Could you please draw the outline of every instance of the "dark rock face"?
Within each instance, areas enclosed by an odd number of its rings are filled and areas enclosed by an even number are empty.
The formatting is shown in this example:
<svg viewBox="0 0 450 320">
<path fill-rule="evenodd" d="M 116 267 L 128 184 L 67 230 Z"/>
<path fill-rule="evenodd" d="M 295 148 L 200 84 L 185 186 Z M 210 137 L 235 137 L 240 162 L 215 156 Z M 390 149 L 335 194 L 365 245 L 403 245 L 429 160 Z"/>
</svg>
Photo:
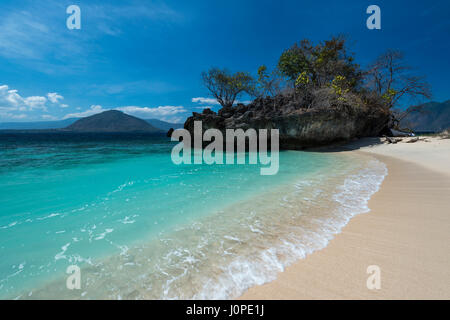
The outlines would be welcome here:
<svg viewBox="0 0 450 320">
<path fill-rule="evenodd" d="M 202 131 L 212 128 L 221 130 L 225 138 L 225 129 L 240 129 L 246 130 L 250 128 L 259 129 L 279 129 L 280 137 L 280 149 L 300 149 L 329 144 L 335 142 L 349 140 L 355 138 L 371 136 L 378 136 L 387 131 L 390 118 L 390 113 L 380 108 L 371 107 L 345 108 L 305 108 L 295 103 L 290 96 L 278 96 L 257 99 L 248 105 L 239 104 L 234 107 L 222 108 L 216 113 L 206 108 L 202 113 L 195 113 L 187 119 L 184 126 L 193 136 L 194 128 L 194 121 L 202 121 Z"/>
<path fill-rule="evenodd" d="M 157 129 L 144 120 L 128 115 L 120 111 L 111 110 L 105 112 L 81 119 L 64 129 L 64 131 L 81 132 L 87 132 L 91 133 L 100 132 L 112 132 L 116 133 L 125 132 L 157 132 L 161 131 Z"/>
</svg>

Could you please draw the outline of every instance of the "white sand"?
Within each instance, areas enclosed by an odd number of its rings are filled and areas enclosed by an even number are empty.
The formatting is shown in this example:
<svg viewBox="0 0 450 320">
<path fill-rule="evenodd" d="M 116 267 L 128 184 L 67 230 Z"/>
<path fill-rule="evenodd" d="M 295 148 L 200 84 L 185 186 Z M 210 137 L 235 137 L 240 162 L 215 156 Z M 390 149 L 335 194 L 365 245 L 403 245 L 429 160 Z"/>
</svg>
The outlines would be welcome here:
<svg viewBox="0 0 450 320">
<path fill-rule="evenodd" d="M 444 140 L 436 138 L 427 138 L 429 142 L 421 141 L 414 143 L 381 144 L 365 146 L 379 141 L 379 139 L 367 139 L 350 144 L 347 148 L 356 150 L 348 152 L 367 152 L 387 164 L 389 173 L 382 185 L 380 191 L 373 196 L 369 203 L 371 212 L 354 217 L 344 229 L 329 244 L 325 249 L 314 253 L 281 272 L 275 281 L 249 289 L 240 299 L 450 299 L 450 139 Z M 369 265 L 378 265 L 381 271 L 381 289 L 369 290 L 365 284 L 369 275 L 366 272 Z"/>
</svg>

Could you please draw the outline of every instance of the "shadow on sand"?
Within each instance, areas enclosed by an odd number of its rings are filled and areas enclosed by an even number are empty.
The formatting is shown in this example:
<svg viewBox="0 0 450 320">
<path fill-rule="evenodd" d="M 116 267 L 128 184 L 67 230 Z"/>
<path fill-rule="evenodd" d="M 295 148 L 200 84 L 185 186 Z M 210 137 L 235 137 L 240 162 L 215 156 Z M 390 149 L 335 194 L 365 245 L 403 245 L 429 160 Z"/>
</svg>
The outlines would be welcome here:
<svg viewBox="0 0 450 320">
<path fill-rule="evenodd" d="M 367 138 L 362 138 L 351 141 L 338 143 L 329 146 L 305 149 L 304 151 L 317 152 L 341 152 L 358 150 L 362 148 L 369 147 L 373 147 L 384 143 L 384 139 L 379 137 L 365 137 Z"/>
</svg>

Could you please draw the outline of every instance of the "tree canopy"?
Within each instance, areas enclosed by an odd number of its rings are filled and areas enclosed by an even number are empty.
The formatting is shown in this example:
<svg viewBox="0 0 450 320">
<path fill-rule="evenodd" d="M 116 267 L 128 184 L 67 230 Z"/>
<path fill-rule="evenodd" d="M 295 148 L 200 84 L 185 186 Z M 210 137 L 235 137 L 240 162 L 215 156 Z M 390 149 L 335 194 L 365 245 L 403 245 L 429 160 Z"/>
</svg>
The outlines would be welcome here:
<svg viewBox="0 0 450 320">
<path fill-rule="evenodd" d="M 324 42 L 314 45 L 308 40 L 303 40 L 299 43 L 294 44 L 292 47 L 284 51 L 281 55 L 278 62 L 278 67 L 282 74 L 289 78 L 294 84 L 300 76 L 303 78 L 307 77 L 315 87 L 320 87 L 324 85 L 329 84 L 338 76 L 344 77 L 353 88 L 360 83 L 361 77 L 361 73 L 359 65 L 355 64 L 353 56 L 347 52 L 346 45 L 346 40 L 342 37 L 335 37 Z"/>
<path fill-rule="evenodd" d="M 202 78 L 206 87 L 223 107 L 231 107 L 239 96 L 243 93 L 247 93 L 250 95 L 254 95 L 255 87 L 255 82 L 252 76 L 247 72 L 237 72 L 232 74 L 226 69 L 212 68 L 209 70 L 202 73 Z"/>
<path fill-rule="evenodd" d="M 357 107 L 362 105 L 392 109 L 408 98 L 431 98 L 431 90 L 424 78 L 411 74 L 411 68 L 405 65 L 402 53 L 395 50 L 390 50 L 380 56 L 367 70 L 363 71 L 355 61 L 353 54 L 348 51 L 346 38 L 338 36 L 316 44 L 306 39 L 294 44 L 289 48 L 283 51 L 275 68 L 270 73 L 265 65 L 259 66 L 255 80 L 248 72 L 239 71 L 233 74 L 225 69 L 214 68 L 202 73 L 203 82 L 212 95 L 224 107 L 231 107 L 239 96 L 244 93 L 254 97 L 276 96 L 284 92 L 293 93 L 293 100 L 304 108 L 319 106 L 338 106 Z M 390 111 L 395 119 L 394 111 Z"/>
<path fill-rule="evenodd" d="M 377 59 L 369 68 L 366 74 L 367 83 L 370 89 L 382 97 L 389 108 L 395 107 L 401 99 L 406 97 L 414 99 L 422 97 L 431 99 L 431 89 L 429 85 L 423 77 L 417 76 L 411 73 L 412 68 L 405 64 L 403 53 L 396 50 L 388 50 L 377 58 Z"/>
</svg>

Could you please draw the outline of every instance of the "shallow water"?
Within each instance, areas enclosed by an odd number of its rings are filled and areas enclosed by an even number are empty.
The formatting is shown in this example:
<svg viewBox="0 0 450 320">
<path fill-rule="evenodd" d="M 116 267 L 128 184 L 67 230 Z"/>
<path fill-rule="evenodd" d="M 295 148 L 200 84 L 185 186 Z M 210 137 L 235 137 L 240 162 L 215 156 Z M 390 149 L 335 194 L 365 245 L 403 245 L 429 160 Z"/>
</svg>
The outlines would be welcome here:
<svg viewBox="0 0 450 320">
<path fill-rule="evenodd" d="M 259 165 L 174 165 L 170 158 L 172 143 L 161 137 L 112 137 L 56 138 L 51 135 L 47 137 L 22 136 L 18 137 L 0 136 L 0 298 L 136 299 L 149 298 L 155 299 L 234 298 L 250 286 L 270 281 L 289 264 L 324 246 L 348 221 L 353 215 L 368 211 L 367 201 L 378 188 L 387 172 L 383 164 L 370 158 L 330 153 L 280 152 L 280 172 L 274 176 L 261 176 Z M 65 269 L 71 265 L 81 266 L 82 290 L 67 290 Z"/>
</svg>

